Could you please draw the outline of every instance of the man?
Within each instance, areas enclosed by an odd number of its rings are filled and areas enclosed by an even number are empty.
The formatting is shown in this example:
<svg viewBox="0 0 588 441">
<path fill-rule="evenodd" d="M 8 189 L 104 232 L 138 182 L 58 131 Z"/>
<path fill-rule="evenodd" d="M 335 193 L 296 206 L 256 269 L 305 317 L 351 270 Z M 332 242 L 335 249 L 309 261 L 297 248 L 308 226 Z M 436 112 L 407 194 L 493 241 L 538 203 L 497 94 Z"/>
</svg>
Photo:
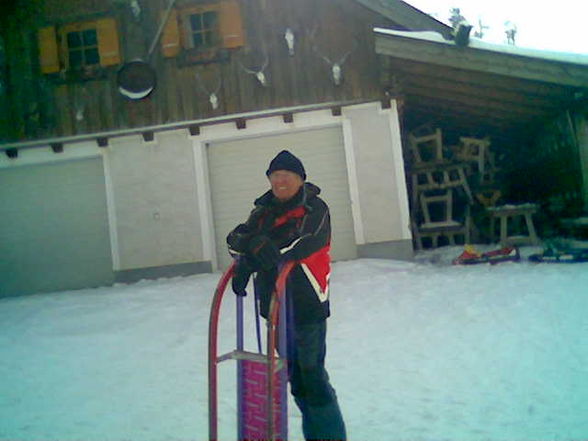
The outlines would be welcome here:
<svg viewBox="0 0 588 441">
<path fill-rule="evenodd" d="M 330 240 L 331 232 L 329 210 L 325 202 L 318 197 L 321 189 L 306 181 L 306 174 L 302 162 L 289 151 L 283 150 L 272 160 L 266 172 L 271 188 L 254 202 L 255 207 L 246 222 L 237 226 L 227 237 L 230 254 L 238 259 L 232 283 L 233 291 L 238 295 L 246 295 L 245 288 L 251 275 L 255 272 L 254 289 L 259 300 L 262 317 L 267 318 L 272 294 L 277 276 L 279 262 L 294 261 L 298 263 L 289 277 L 286 289 L 289 301 L 290 317 L 287 354 L 291 392 L 302 414 L 303 432 L 306 440 L 333 440 L 342 441 L 346 439 L 345 428 L 335 392 L 330 383 L 324 364 L 326 352 L 326 318 L 330 315 L 328 294 L 330 270 Z"/>
</svg>

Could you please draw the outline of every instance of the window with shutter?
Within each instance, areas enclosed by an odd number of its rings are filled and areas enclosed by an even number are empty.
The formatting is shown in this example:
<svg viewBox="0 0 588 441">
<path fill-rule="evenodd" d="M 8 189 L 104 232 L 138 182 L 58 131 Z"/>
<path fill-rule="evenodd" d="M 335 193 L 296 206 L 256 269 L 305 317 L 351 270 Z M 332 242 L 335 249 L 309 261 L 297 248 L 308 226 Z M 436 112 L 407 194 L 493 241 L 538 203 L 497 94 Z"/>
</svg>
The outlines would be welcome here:
<svg viewBox="0 0 588 441">
<path fill-rule="evenodd" d="M 99 68 L 120 64 L 121 58 L 119 40 L 116 20 L 112 18 L 104 18 L 96 20 L 66 24 L 57 28 L 53 26 L 44 27 L 38 31 L 39 53 L 39 60 L 42 73 L 47 74 L 59 72 L 63 66 L 67 73 L 77 75 L 81 74 L 85 77 L 92 77 Z"/>
<path fill-rule="evenodd" d="M 234 48 L 243 46 L 245 42 L 242 24 L 241 14 L 239 2 L 236 0 L 226 0 L 228 1 L 223 1 L 219 4 L 220 20 L 220 33 L 223 40 L 222 45 L 226 48 Z"/>
<path fill-rule="evenodd" d="M 219 32 L 218 4 L 211 4 L 182 9 L 181 13 L 182 37 L 182 44 L 185 49 L 192 49 L 205 51 L 219 47 L 221 40 Z"/>
<path fill-rule="evenodd" d="M 118 33 L 116 20 L 112 18 L 105 18 L 96 21 L 95 23 L 98 41 L 98 48 L 100 59 L 100 66 L 109 66 L 121 64 L 121 58 Z"/>
<path fill-rule="evenodd" d="M 164 28 L 161 38 L 161 46 L 164 57 L 174 57 L 178 55 L 180 51 L 180 37 L 178 21 L 178 15 L 176 10 L 171 10 Z M 165 14 L 162 12 L 162 19 Z"/>
<path fill-rule="evenodd" d="M 59 50 L 57 41 L 56 30 L 54 26 L 50 26 L 39 29 L 38 34 L 39 56 L 39 61 L 41 72 L 44 74 L 48 74 L 55 73 L 60 71 L 60 67 Z"/>
<path fill-rule="evenodd" d="M 170 29 L 169 35 L 175 35 L 178 46 L 177 54 L 181 54 L 184 61 L 189 62 L 209 62 L 221 58 L 221 49 L 230 49 L 244 46 L 244 38 L 239 0 L 223 0 L 217 2 L 185 7 L 178 10 L 175 23 L 167 23 L 166 30 Z M 162 49 L 165 55 L 172 51 L 166 51 L 166 45 L 174 44 L 170 40 L 162 39 Z M 180 26 L 177 34 L 172 33 L 174 26 Z M 183 51 L 179 51 L 180 42 Z"/>
</svg>

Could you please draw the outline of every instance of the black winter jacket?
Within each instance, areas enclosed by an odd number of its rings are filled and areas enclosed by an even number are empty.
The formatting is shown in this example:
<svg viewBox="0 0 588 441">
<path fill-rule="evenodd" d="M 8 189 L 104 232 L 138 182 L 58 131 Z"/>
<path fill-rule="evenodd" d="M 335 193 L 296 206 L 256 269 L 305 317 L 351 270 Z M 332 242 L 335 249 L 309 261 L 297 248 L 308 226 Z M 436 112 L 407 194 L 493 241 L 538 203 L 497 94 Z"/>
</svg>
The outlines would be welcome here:
<svg viewBox="0 0 588 441">
<path fill-rule="evenodd" d="M 277 267 L 266 270 L 256 267 L 247 251 L 250 239 L 256 235 L 263 234 L 269 237 L 280 250 L 282 261 L 294 260 L 298 263 L 292 271 L 287 284 L 287 293 L 293 304 L 294 320 L 296 324 L 316 323 L 324 320 L 330 315 L 329 306 L 330 249 L 331 231 L 329 210 L 325 202 L 318 195 L 321 189 L 307 181 L 293 198 L 283 203 L 276 199 L 270 190 L 255 200 L 255 206 L 246 222 L 237 226 L 227 237 L 229 252 L 235 257 L 239 256 L 236 272 L 241 274 L 255 272 L 254 287 L 260 301 L 261 315 L 267 319 L 272 294 L 277 276 Z"/>
</svg>

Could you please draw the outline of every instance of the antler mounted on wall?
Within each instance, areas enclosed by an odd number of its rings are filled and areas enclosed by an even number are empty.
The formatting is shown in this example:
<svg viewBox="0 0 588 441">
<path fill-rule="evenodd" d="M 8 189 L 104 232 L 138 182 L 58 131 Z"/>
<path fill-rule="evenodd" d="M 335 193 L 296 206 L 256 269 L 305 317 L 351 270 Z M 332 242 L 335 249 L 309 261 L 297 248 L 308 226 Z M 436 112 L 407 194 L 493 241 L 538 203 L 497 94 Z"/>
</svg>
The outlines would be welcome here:
<svg viewBox="0 0 588 441">
<path fill-rule="evenodd" d="M 288 49 L 289 55 L 292 56 L 294 55 L 295 39 L 295 35 L 293 31 L 289 26 L 285 31 L 284 34 L 284 38 L 285 38 Z"/>
<path fill-rule="evenodd" d="M 130 0 L 130 6 L 133 16 L 136 21 L 138 21 L 141 19 L 142 9 L 138 0 Z"/>
<path fill-rule="evenodd" d="M 313 43 L 312 47 L 314 52 L 326 62 L 331 68 L 331 74 L 333 82 L 337 86 L 341 85 L 343 80 L 343 75 L 342 66 L 347 60 L 350 54 L 356 49 L 357 45 L 357 40 L 353 39 L 352 45 L 351 49 L 346 52 L 339 60 L 334 62 L 320 51 L 314 37 L 317 29 L 316 25 L 315 28 L 310 32 L 309 36 Z"/>
<path fill-rule="evenodd" d="M 336 86 L 338 86 L 342 83 L 343 77 L 342 67 L 351 53 L 354 51 L 357 45 L 354 40 L 353 47 L 342 56 L 339 60 L 335 62 L 331 61 L 328 57 L 321 53 L 316 45 L 313 46 L 313 50 L 331 67 L 331 72 L 333 81 Z"/>
<path fill-rule="evenodd" d="M 213 110 L 217 110 L 219 103 L 218 96 L 218 92 L 219 92 L 222 84 L 222 80 L 219 74 L 218 79 L 217 87 L 216 87 L 213 92 L 209 91 L 204 82 L 198 73 L 196 73 L 196 79 L 200 88 L 203 93 L 209 97 L 209 102 Z"/>
<path fill-rule="evenodd" d="M 73 107 L 75 119 L 78 123 L 85 119 L 86 107 L 87 109 L 89 95 L 86 87 L 82 86 L 81 88 L 76 88 L 74 98 Z"/>
<path fill-rule="evenodd" d="M 254 75 L 261 85 L 265 87 L 268 85 L 267 78 L 264 71 L 267 67 L 269 63 L 269 56 L 265 52 L 265 58 L 261 68 L 257 70 L 250 69 L 245 67 L 240 61 L 239 64 L 243 71 L 249 74 Z"/>
</svg>

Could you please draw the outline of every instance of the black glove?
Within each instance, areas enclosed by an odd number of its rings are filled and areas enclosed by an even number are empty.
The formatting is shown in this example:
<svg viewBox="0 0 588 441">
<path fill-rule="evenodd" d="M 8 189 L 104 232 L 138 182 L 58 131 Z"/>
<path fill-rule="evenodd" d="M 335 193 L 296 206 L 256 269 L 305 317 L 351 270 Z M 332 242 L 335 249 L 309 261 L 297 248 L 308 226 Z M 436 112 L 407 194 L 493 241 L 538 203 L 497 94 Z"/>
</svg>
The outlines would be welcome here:
<svg viewBox="0 0 588 441">
<path fill-rule="evenodd" d="M 256 235 L 250 239 L 248 251 L 250 255 L 263 270 L 268 270 L 274 267 L 276 267 L 280 260 L 281 256 L 279 249 L 277 247 L 269 237 L 264 235 Z"/>
<path fill-rule="evenodd" d="M 244 224 L 240 224 L 232 231 L 228 235 L 226 239 L 227 244 L 229 247 L 229 251 L 235 253 L 245 253 L 248 247 L 249 241 L 252 235 L 251 234 L 248 227 Z"/>
<path fill-rule="evenodd" d="M 231 283 L 233 292 L 237 295 L 243 297 L 247 295 L 246 288 L 253 270 L 253 269 L 244 258 L 240 258 L 235 268 L 232 279 Z"/>
</svg>

